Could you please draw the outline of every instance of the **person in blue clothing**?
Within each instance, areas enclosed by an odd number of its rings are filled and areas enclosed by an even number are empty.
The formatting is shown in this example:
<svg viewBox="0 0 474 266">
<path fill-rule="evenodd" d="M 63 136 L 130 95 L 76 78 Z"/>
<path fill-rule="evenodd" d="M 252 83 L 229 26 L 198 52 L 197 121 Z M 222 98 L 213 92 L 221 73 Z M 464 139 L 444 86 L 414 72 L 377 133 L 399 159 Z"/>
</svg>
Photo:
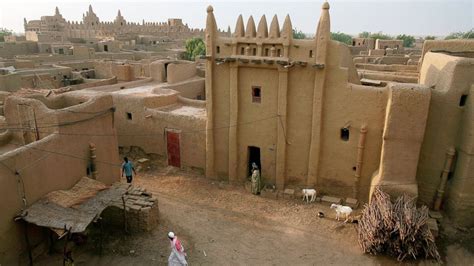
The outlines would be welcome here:
<svg viewBox="0 0 474 266">
<path fill-rule="evenodd" d="M 131 183 L 132 181 L 133 176 L 132 173 L 136 175 L 136 172 L 131 161 L 129 161 L 127 157 L 124 157 L 124 162 L 122 165 L 122 178 L 125 174 L 127 181 L 127 183 Z"/>
</svg>

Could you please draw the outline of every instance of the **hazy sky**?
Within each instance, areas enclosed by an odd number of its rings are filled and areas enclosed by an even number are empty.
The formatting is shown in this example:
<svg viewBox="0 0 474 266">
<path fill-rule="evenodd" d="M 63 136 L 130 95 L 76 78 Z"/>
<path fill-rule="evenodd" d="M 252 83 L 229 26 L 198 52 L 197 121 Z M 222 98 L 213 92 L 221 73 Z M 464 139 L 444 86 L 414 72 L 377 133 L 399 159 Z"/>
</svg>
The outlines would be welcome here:
<svg viewBox="0 0 474 266">
<path fill-rule="evenodd" d="M 218 26 L 225 30 L 229 24 L 234 31 L 236 19 L 239 14 L 243 14 L 245 25 L 249 15 L 253 15 L 256 25 L 264 13 L 269 23 L 274 14 L 278 15 L 281 27 L 286 14 L 290 14 L 293 27 L 308 33 L 314 33 L 319 18 L 322 1 L 260 1 L 203 1 L 115 0 L 92 0 L 88 1 L 78 0 L 64 0 L 60 1 L 42 0 L 31 1 L 19 0 L 1 0 L 0 17 L 0 26 L 19 32 L 23 32 L 23 18 L 30 20 L 39 19 L 43 15 L 54 15 L 54 7 L 58 6 L 66 20 L 77 21 L 82 20 L 82 14 L 86 12 L 89 4 L 92 4 L 94 11 L 102 21 L 112 21 L 115 17 L 119 8 L 126 20 L 141 23 L 142 19 L 153 22 L 165 21 L 171 17 L 181 18 L 193 28 L 201 28 L 205 27 L 206 6 L 212 3 Z M 395 1 L 389 0 L 367 1 L 343 0 L 334 0 L 329 2 L 331 6 L 331 30 L 354 34 L 364 31 L 376 32 L 381 31 L 390 34 L 397 34 L 402 33 L 416 35 L 445 35 L 451 32 L 460 31 L 466 31 L 474 28 L 474 0 L 403 0 Z"/>
</svg>

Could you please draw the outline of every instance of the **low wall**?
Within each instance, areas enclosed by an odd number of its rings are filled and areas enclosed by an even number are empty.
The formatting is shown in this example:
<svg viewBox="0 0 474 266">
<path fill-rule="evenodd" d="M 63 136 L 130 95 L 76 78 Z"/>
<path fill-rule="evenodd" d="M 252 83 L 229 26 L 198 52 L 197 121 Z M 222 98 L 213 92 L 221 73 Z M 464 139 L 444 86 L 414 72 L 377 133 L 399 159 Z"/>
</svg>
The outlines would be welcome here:
<svg viewBox="0 0 474 266">
<path fill-rule="evenodd" d="M 81 177 L 86 176 L 90 157 L 89 142 L 96 145 L 98 180 L 108 184 L 119 180 L 120 172 L 120 160 L 118 156 L 117 140 L 111 112 L 93 119 L 85 120 L 91 117 L 91 113 L 103 111 L 113 106 L 111 95 L 94 98 L 84 104 L 65 108 L 71 112 L 60 110 L 54 112 L 59 124 L 75 121 L 83 121 L 59 127 L 57 134 L 51 134 L 39 140 L 23 146 L 19 139 L 15 138 L 10 144 L 18 146 L 15 150 L 0 155 L 0 161 L 2 165 L 0 169 L 0 193 L 2 197 L 0 204 L 0 265 L 17 265 L 21 259 L 25 257 L 24 228 L 18 223 L 13 221 L 13 217 L 19 214 L 21 210 L 32 204 L 51 191 L 71 188 Z M 32 230 L 29 237 L 33 247 L 46 239 L 41 230 Z M 40 131 L 49 132 L 51 128 L 41 127 Z M 12 105 L 16 97 L 7 99 L 7 106 L 12 98 Z"/>
<path fill-rule="evenodd" d="M 203 78 L 196 78 L 182 82 L 173 84 L 168 84 L 161 87 L 158 89 L 171 89 L 180 92 L 180 96 L 191 99 L 204 99 L 205 95 L 205 79 Z"/>
</svg>

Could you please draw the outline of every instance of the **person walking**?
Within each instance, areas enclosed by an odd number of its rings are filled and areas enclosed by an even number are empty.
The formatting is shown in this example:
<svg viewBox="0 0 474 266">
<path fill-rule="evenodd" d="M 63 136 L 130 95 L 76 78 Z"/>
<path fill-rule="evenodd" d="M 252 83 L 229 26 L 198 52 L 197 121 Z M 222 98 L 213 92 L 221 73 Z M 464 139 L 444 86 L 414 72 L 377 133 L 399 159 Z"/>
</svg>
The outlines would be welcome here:
<svg viewBox="0 0 474 266">
<path fill-rule="evenodd" d="M 124 162 L 122 165 L 122 179 L 125 173 L 127 183 L 131 183 L 133 178 L 132 171 L 133 173 L 133 174 L 137 175 L 135 170 L 131 161 L 129 161 L 127 157 L 124 157 Z"/>
<path fill-rule="evenodd" d="M 168 259 L 168 265 L 171 266 L 183 266 L 188 265 L 187 261 L 186 260 L 186 253 L 184 252 L 184 248 L 181 243 L 177 237 L 174 233 L 175 232 L 168 232 L 168 237 L 170 241 L 171 247 L 171 251 L 170 255 Z"/>
</svg>

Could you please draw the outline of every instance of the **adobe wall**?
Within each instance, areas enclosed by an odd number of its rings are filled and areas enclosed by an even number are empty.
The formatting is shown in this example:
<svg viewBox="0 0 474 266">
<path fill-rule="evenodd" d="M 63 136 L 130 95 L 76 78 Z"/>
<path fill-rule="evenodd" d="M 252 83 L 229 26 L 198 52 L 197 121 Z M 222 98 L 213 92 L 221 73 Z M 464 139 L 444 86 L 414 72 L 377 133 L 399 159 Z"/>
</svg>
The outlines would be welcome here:
<svg viewBox="0 0 474 266">
<path fill-rule="evenodd" d="M 448 206 L 447 212 L 459 223 L 472 225 L 474 221 L 464 217 L 462 211 L 456 213 L 456 210 L 472 209 L 474 200 L 468 195 L 473 195 L 468 177 L 473 173 L 465 170 L 471 168 L 473 156 L 470 151 L 472 136 L 468 137 L 471 130 L 470 103 L 472 103 L 471 87 L 474 82 L 474 78 L 472 75 L 474 58 L 460 57 L 439 53 L 427 52 L 420 71 L 420 83 L 432 88 L 432 101 L 417 174 L 420 186 L 420 193 L 419 200 L 428 205 L 432 205 L 435 194 L 438 187 L 441 174 L 443 172 L 447 149 L 454 146 L 456 153 L 456 167 L 448 184 Z M 462 97 L 467 97 L 462 107 Z M 450 205 L 454 210 L 449 210 Z"/>
<path fill-rule="evenodd" d="M 420 153 L 421 145 L 423 141 L 430 103 L 431 95 L 430 89 L 426 86 L 414 84 L 391 84 L 390 91 L 385 118 L 385 123 L 383 131 L 383 140 L 381 154 L 380 165 L 371 182 L 371 195 L 376 187 L 379 186 L 392 197 L 396 197 L 406 194 L 413 197 L 418 197 L 418 186 L 416 176 L 417 169 Z"/>
<path fill-rule="evenodd" d="M 375 49 L 384 49 L 388 48 L 397 49 L 403 49 L 403 40 L 389 40 L 377 39 L 375 43 Z"/>
<path fill-rule="evenodd" d="M 372 64 L 358 63 L 354 65 L 356 66 L 356 68 L 363 70 L 383 71 L 392 72 L 405 72 L 418 73 L 418 67 L 416 66 L 401 65 L 395 64 L 390 65 L 376 64 Z"/>
<path fill-rule="evenodd" d="M 459 225 L 470 229 L 474 224 L 474 152 L 474 96 L 474 85 L 472 85 L 469 91 L 466 103 L 464 107 L 464 113 L 462 117 L 459 137 L 457 143 L 458 146 L 456 156 L 457 156 L 456 161 L 457 160 L 453 175 L 448 185 L 448 193 L 446 197 L 444 208 L 452 220 Z"/>
<path fill-rule="evenodd" d="M 0 91 L 7 91 L 9 92 L 18 90 L 22 85 L 22 76 L 16 73 L 11 73 L 13 74 L 0 75 Z"/>
<path fill-rule="evenodd" d="M 167 82 L 170 84 L 176 83 L 187 80 L 197 75 L 196 63 L 191 63 L 179 61 L 175 63 L 170 63 L 167 68 Z"/>
<path fill-rule="evenodd" d="M 96 78 L 101 79 L 105 79 L 113 77 L 116 77 L 118 81 L 131 81 L 135 79 L 134 70 L 130 64 L 126 63 L 121 63 L 114 61 L 94 61 L 94 67 Z"/>
<path fill-rule="evenodd" d="M 61 189 L 69 189 L 82 177 L 86 175 L 89 155 L 89 142 L 96 144 L 98 179 L 107 184 L 118 181 L 120 174 L 120 160 L 118 156 L 117 141 L 111 113 L 106 114 L 96 118 L 75 124 L 59 127 L 59 134 L 52 134 L 40 140 L 7 153 L 0 155 L 0 161 L 10 168 L 18 171 L 21 175 L 17 176 L 5 167 L 0 167 L 0 177 L 2 200 L 0 204 L 0 263 L 7 265 L 17 264 L 20 259 L 20 253 L 25 251 L 23 227 L 18 223 L 13 222 L 13 217 L 18 214 L 23 207 L 22 190 L 18 186 L 18 179 L 22 180 L 27 204 L 30 205 L 49 192 Z M 103 96 L 92 99 L 83 104 L 67 108 L 70 112 L 58 111 L 54 112 L 58 123 L 63 123 L 86 119 L 92 115 L 88 113 L 76 113 L 81 111 L 94 112 L 100 112 L 112 107 L 112 96 Z M 6 100 L 6 113 L 7 119 L 16 109 L 16 102 L 34 102 L 34 100 L 13 97 Z M 42 239 L 42 234 L 36 234 L 31 240 L 35 245 Z M 52 129 L 44 127 L 41 131 L 48 132 Z M 15 139 L 10 143 L 15 143 L 20 140 Z M 106 135 L 111 137 L 98 136 Z M 30 166 L 34 163 L 34 167 Z"/>
<path fill-rule="evenodd" d="M 348 83 L 348 71 L 342 67 L 340 62 L 349 55 L 342 46 L 331 43 L 328 50 L 328 66 L 324 96 L 322 101 L 321 142 L 320 168 L 318 176 L 317 188 L 326 193 L 341 196 L 351 196 L 355 184 L 355 176 L 357 164 L 357 155 L 360 135 L 363 127 L 367 129 L 363 163 L 361 167 L 361 174 L 358 186 L 360 200 L 367 201 L 369 192 L 369 187 L 372 175 L 379 167 L 380 153 L 382 142 L 382 132 L 385 119 L 385 112 L 388 99 L 388 87 L 372 87 Z M 346 140 L 341 138 L 341 128 L 348 128 L 350 137 Z M 305 149 L 303 142 L 299 148 L 294 150 L 292 155 L 297 161 L 299 152 Z M 292 122 L 288 124 L 289 128 L 294 124 L 303 122 L 295 115 Z M 295 98 L 295 105 L 298 103 Z"/>
<path fill-rule="evenodd" d="M 160 88 L 174 90 L 180 92 L 180 96 L 187 98 L 192 99 L 204 100 L 205 96 L 205 79 L 203 78 L 196 77 L 189 80 L 183 81 L 178 83 L 168 84 L 165 85 Z"/>
<path fill-rule="evenodd" d="M 36 42 L 17 42 L 15 43 L 0 43 L 0 57 L 5 58 L 13 58 L 17 55 L 22 55 L 33 54 L 38 53 L 38 47 Z"/>
<path fill-rule="evenodd" d="M 165 130 L 170 129 L 181 133 L 180 137 L 181 163 L 183 167 L 191 167 L 204 169 L 205 165 L 205 110 L 202 106 L 197 108 L 192 107 L 188 108 L 188 103 L 180 103 L 179 96 L 179 92 L 162 88 L 153 93 L 149 92 L 129 91 L 125 90 L 117 93 L 113 93 L 114 101 L 117 107 L 115 120 L 117 126 L 119 146 L 124 147 L 137 146 L 142 148 L 145 152 L 158 154 L 167 157 L 166 141 Z M 199 111 L 201 114 L 195 116 L 194 111 Z M 179 111 L 174 111 L 177 107 Z M 131 119 L 127 114 L 131 114 Z M 185 111 L 189 108 L 189 112 Z"/>
<path fill-rule="evenodd" d="M 434 50 L 443 50 L 452 52 L 469 51 L 474 51 L 474 41 L 469 39 L 458 39 L 456 40 L 426 40 L 424 43 L 422 53 L 422 59 L 429 51 Z"/>
</svg>

